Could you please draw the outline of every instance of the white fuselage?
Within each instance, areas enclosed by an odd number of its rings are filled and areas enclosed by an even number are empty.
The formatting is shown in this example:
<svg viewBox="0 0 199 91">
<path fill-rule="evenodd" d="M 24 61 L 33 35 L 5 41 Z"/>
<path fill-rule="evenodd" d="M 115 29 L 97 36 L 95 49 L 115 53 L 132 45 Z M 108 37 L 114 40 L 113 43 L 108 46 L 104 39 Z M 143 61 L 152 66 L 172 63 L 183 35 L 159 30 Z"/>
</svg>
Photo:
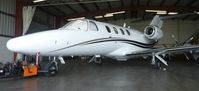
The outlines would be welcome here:
<svg viewBox="0 0 199 91">
<path fill-rule="evenodd" d="M 134 53 L 150 49 L 155 43 L 155 41 L 150 39 L 146 38 L 144 34 L 136 30 L 117 26 L 105 23 L 85 19 L 83 20 L 77 20 L 68 25 L 65 26 L 56 30 L 53 30 L 41 32 L 30 34 L 12 39 L 8 41 L 7 46 L 9 50 L 23 54 L 34 55 L 38 53 L 45 56 L 80 56 L 97 55 L 101 55 L 110 57 L 123 56 L 127 54 Z M 109 28 L 111 32 L 108 32 L 106 26 L 109 27 Z M 115 31 L 113 27 L 117 28 L 116 29 Z M 123 29 L 124 35 L 122 32 Z M 129 30 L 130 36 L 128 33 Z"/>
</svg>

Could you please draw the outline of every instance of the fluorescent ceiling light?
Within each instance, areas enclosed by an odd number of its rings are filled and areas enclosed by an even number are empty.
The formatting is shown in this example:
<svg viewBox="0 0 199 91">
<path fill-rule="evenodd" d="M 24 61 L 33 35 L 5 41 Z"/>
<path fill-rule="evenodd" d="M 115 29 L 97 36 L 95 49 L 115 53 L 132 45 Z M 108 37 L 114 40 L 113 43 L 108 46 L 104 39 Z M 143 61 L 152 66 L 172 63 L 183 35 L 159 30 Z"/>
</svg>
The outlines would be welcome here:
<svg viewBox="0 0 199 91">
<path fill-rule="evenodd" d="M 124 11 L 120 11 L 118 12 L 114 12 L 111 14 L 121 14 L 126 12 Z"/>
<path fill-rule="evenodd" d="M 96 16 L 94 17 L 98 19 L 99 18 L 103 18 L 103 16 Z"/>
<path fill-rule="evenodd" d="M 158 11 L 157 14 L 167 14 L 167 11 Z"/>
<path fill-rule="evenodd" d="M 108 13 L 103 16 L 106 17 L 111 17 L 115 14 L 121 14 L 126 12 L 124 11 L 120 11 L 118 12 Z"/>
<path fill-rule="evenodd" d="M 70 21 L 71 21 L 79 19 L 85 19 L 85 17 L 81 17 L 77 18 L 73 18 L 67 20 Z"/>
<path fill-rule="evenodd" d="M 35 0 L 32 2 L 36 3 L 45 1 L 47 0 Z"/>
<path fill-rule="evenodd" d="M 114 15 L 110 13 L 105 15 L 103 16 L 105 17 L 112 17 Z"/>
<path fill-rule="evenodd" d="M 171 15 L 175 15 L 179 13 L 177 12 L 170 12 L 167 14 Z"/>
<path fill-rule="evenodd" d="M 144 10 L 147 12 L 154 12 L 158 14 L 167 14 L 167 11 L 161 10 Z"/>
</svg>

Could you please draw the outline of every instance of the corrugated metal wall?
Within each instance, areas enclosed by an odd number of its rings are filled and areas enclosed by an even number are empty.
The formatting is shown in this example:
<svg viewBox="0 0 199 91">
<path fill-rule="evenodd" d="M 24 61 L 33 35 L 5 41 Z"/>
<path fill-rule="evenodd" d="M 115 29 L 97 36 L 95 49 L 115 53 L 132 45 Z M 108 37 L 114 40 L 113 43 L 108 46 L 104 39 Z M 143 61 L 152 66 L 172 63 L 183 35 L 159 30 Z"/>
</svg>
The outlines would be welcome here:
<svg viewBox="0 0 199 91">
<path fill-rule="evenodd" d="M 7 41 L 11 38 L 5 37 L 1 37 L 0 35 L 0 63 L 10 62 L 14 59 L 13 56 L 13 52 L 9 51 L 6 46 Z"/>
<path fill-rule="evenodd" d="M 54 16 L 50 15 L 43 11 L 42 11 L 38 8 L 37 8 L 34 15 L 33 20 L 31 23 L 31 24 L 28 31 L 26 32 L 29 33 L 33 33 L 37 32 L 44 31 L 51 29 L 54 29 Z"/>
<path fill-rule="evenodd" d="M 0 0 L 0 11 L 7 12 L 5 13 L 15 14 L 15 2 L 16 4 L 15 0 Z"/>
<path fill-rule="evenodd" d="M 49 28 L 53 28 L 52 27 L 54 23 L 54 17 L 50 15 L 45 12 L 44 12 L 37 8 L 35 13 L 34 16 L 33 20 L 34 20 L 43 24 L 44 25 L 48 26 Z"/>
<path fill-rule="evenodd" d="M 15 32 L 15 18 L 13 17 L 1 14 L 0 15 L 0 34 L 3 35 L 14 36 Z"/>
<path fill-rule="evenodd" d="M 14 36 L 15 32 L 15 17 L 0 13 L 0 34 L 3 35 Z M 15 7 L 16 0 L 0 0 L 0 11 L 2 12 L 6 12 L 4 13 L 15 15 L 16 8 Z"/>
</svg>

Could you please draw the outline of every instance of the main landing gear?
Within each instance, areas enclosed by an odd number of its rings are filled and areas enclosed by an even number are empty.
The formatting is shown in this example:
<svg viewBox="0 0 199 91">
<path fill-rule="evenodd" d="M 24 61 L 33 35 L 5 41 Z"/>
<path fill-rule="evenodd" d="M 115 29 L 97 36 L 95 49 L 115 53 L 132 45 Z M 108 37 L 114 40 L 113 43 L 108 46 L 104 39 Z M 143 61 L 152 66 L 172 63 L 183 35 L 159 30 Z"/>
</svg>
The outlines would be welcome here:
<svg viewBox="0 0 199 91">
<path fill-rule="evenodd" d="M 152 54 L 152 58 L 151 63 L 154 67 L 154 68 L 159 69 L 161 69 L 161 63 L 162 63 L 166 66 L 168 66 L 167 62 L 164 60 L 162 56 L 159 55 L 163 52 L 156 52 L 158 53 L 153 52 Z M 164 69 L 166 69 L 165 67 Z"/>
<path fill-rule="evenodd" d="M 56 61 L 56 57 L 54 57 L 53 60 L 50 60 L 46 63 L 45 63 L 43 68 L 41 67 L 40 73 L 44 73 L 45 76 L 53 76 L 57 74 L 59 69 L 58 62 Z"/>
<path fill-rule="evenodd" d="M 90 59 L 88 63 L 94 62 L 95 63 L 99 65 L 102 65 L 102 59 L 100 55 L 96 55 L 94 56 Z"/>
</svg>

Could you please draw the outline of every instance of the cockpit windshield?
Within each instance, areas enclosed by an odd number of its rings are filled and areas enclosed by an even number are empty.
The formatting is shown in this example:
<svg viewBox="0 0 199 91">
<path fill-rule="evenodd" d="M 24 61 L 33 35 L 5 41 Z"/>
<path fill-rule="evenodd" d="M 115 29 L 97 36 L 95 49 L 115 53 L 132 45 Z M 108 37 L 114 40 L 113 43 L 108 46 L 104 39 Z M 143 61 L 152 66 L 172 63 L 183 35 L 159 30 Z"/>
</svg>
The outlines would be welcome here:
<svg viewBox="0 0 199 91">
<path fill-rule="evenodd" d="M 70 29 L 79 30 L 87 30 L 88 25 L 86 20 L 76 20 L 72 21 L 68 23 L 59 29 L 69 29 L 72 30 Z"/>
</svg>

